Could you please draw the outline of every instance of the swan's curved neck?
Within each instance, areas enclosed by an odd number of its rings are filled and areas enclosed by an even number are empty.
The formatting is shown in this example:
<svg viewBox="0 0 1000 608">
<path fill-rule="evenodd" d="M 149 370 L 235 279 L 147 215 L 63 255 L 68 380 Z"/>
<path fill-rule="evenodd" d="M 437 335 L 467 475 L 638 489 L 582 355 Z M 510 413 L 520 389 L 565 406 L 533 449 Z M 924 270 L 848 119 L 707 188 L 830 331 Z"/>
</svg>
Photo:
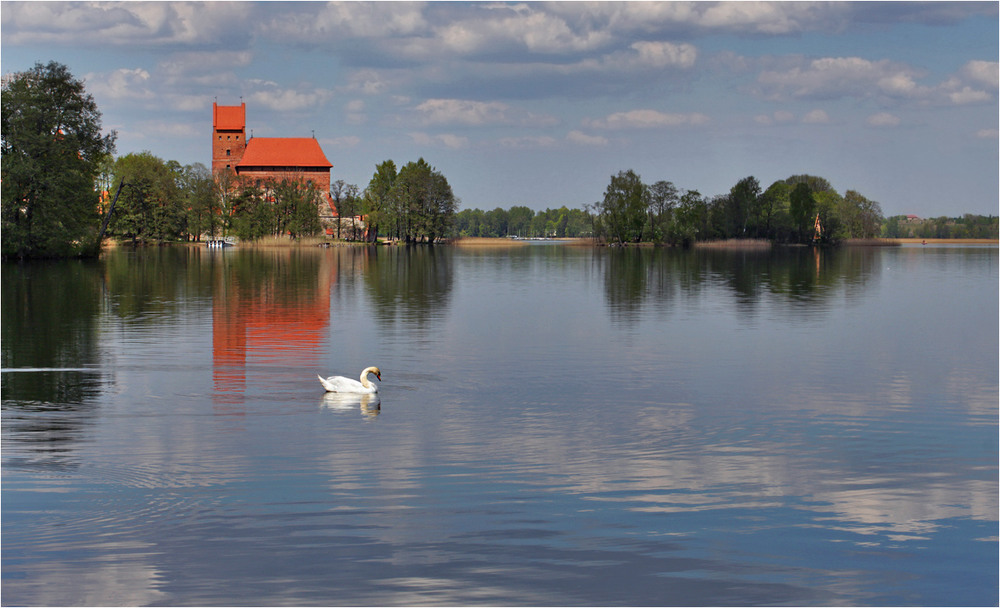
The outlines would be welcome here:
<svg viewBox="0 0 1000 608">
<path fill-rule="evenodd" d="M 369 374 L 372 373 L 372 368 L 367 368 L 361 373 L 360 380 L 362 386 L 368 389 L 373 386 L 368 377 Z"/>
</svg>

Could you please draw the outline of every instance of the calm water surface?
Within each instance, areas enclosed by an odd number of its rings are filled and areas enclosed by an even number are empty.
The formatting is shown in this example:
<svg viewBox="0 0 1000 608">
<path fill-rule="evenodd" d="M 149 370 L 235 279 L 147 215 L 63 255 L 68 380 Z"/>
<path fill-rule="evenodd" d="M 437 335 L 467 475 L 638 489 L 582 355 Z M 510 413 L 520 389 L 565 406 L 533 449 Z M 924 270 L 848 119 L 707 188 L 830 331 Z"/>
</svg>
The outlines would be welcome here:
<svg viewBox="0 0 1000 608">
<path fill-rule="evenodd" d="M 4 605 L 418 605 L 997 605 L 998 597 L 998 248 L 927 247 L 759 252 L 616 251 L 534 244 L 513 250 L 391 249 L 225 250 L 175 248 L 111 251 L 101 261 L 2 266 L 2 601 Z M 382 367 L 380 399 L 336 400 L 325 396 L 315 375 L 356 375 L 368 364 Z"/>
</svg>

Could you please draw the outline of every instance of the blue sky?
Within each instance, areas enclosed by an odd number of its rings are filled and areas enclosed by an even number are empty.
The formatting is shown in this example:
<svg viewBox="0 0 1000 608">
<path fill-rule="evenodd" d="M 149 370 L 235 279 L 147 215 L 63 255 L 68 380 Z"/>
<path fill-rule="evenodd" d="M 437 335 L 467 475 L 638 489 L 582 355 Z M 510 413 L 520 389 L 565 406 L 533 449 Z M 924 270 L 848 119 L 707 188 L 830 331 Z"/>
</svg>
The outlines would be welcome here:
<svg viewBox="0 0 1000 608">
<path fill-rule="evenodd" d="M 447 177 L 464 208 L 580 206 L 601 199 L 612 174 L 632 168 L 648 183 L 665 180 L 708 196 L 725 193 L 742 178 L 753 175 L 764 186 L 801 172 L 826 177 L 841 194 L 851 188 L 880 203 L 886 215 L 909 213 L 925 216 L 998 213 L 998 78 L 998 3 L 792 2 L 427 3 L 149 2 L 1 2 L 0 46 L 3 74 L 30 68 L 35 62 L 60 61 L 85 82 L 103 114 L 105 128 L 118 131 L 118 154 L 148 150 L 163 159 L 210 164 L 211 104 L 247 104 L 248 127 L 257 136 L 316 136 L 334 166 L 333 178 L 366 187 L 377 163 L 392 158 L 399 166 L 422 156 Z"/>
</svg>

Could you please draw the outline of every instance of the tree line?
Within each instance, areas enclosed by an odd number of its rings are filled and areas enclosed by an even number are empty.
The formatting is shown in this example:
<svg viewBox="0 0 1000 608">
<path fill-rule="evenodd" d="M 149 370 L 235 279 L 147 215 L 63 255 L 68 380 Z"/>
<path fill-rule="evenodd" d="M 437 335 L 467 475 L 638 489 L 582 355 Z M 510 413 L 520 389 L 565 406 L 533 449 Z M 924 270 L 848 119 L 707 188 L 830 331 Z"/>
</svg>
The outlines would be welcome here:
<svg viewBox="0 0 1000 608">
<path fill-rule="evenodd" d="M 542 238 L 546 237 L 559 238 L 576 238 L 593 236 L 593 215 L 582 209 L 570 209 L 565 206 L 537 212 L 525 206 L 513 206 L 508 211 L 498 207 L 490 211 L 483 211 L 479 209 L 464 209 L 456 214 L 452 231 L 452 236 L 463 237 L 505 237 Z"/>
<path fill-rule="evenodd" d="M 148 151 L 114 158 L 116 133 L 101 135 L 101 115 L 92 97 L 64 65 L 52 62 L 4 77 L 2 85 L 2 251 L 4 257 L 95 255 L 104 235 L 135 244 L 233 235 L 245 240 L 274 236 L 301 237 L 322 232 L 319 210 L 329 194 L 342 219 L 334 223 L 334 237 L 372 242 L 380 236 L 414 244 L 458 236 L 589 237 L 615 244 L 643 242 L 677 245 L 716 239 L 753 238 L 783 243 L 834 242 L 850 238 L 913 236 L 927 238 L 997 238 L 997 217 L 973 216 L 927 220 L 916 224 L 901 215 L 886 219 L 878 203 L 851 189 L 840 195 L 824 177 L 796 174 L 764 188 L 753 175 L 742 179 L 725 194 L 708 197 L 665 180 L 647 184 L 632 169 L 613 174 L 601 200 L 575 209 L 564 207 L 537 212 L 519 205 L 506 209 L 456 211 L 460 203 L 444 175 L 422 158 L 398 167 L 392 159 L 380 162 L 364 189 L 338 179 L 327 194 L 296 180 L 265 182 L 242 180 L 231 171 L 213 175 L 204 165 L 162 160 Z"/>
<path fill-rule="evenodd" d="M 591 206 L 595 216 L 595 232 L 610 243 L 621 244 L 644 241 L 669 244 L 689 244 L 696 241 L 723 239 L 764 239 L 784 243 L 822 242 L 831 243 L 850 238 L 872 238 L 880 236 L 884 219 L 879 203 L 851 189 L 841 196 L 825 178 L 809 175 L 795 175 L 775 182 L 764 189 L 755 177 L 749 176 L 740 180 L 725 194 L 707 198 L 695 190 L 682 191 L 671 182 L 663 180 L 646 185 L 632 169 L 613 175 L 602 199 Z"/>
<path fill-rule="evenodd" d="M 72 75 L 66 66 L 53 61 L 3 78 L 2 91 L 2 256 L 8 258 L 96 255 L 105 236 L 137 244 L 233 235 L 246 240 L 278 235 L 293 238 L 321 233 L 320 208 L 327 194 L 297 180 L 245 181 L 230 171 L 214 175 L 201 163 L 186 165 L 162 159 L 147 151 L 114 158 L 116 133 L 101 135 L 101 114 L 83 82 Z M 443 174 L 422 158 L 397 170 L 393 160 L 381 162 L 365 191 L 339 180 L 329 192 L 342 218 L 351 218 L 345 231 L 343 221 L 335 222 L 338 237 L 374 239 L 380 234 L 409 242 L 433 242 L 449 234 L 459 201 Z M 353 216 L 363 216 L 367 229 L 360 232 Z"/>
<path fill-rule="evenodd" d="M 987 216 L 966 214 L 961 217 L 942 217 L 923 219 L 902 215 L 892 216 L 887 219 L 883 228 L 883 235 L 888 238 L 925 238 L 948 239 L 997 239 L 1000 234 L 1000 223 L 997 216 Z"/>
</svg>

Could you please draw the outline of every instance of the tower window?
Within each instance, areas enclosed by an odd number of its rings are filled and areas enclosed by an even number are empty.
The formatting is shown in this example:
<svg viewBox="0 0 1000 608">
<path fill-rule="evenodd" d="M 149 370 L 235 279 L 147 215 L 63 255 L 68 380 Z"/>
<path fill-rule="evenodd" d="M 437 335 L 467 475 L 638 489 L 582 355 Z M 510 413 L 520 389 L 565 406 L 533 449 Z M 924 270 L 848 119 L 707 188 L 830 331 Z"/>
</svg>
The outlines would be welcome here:
<svg viewBox="0 0 1000 608">
<path fill-rule="evenodd" d="M 231 155 L 231 150 L 229 149 L 226 150 L 226 155 L 229 156 Z"/>
</svg>

